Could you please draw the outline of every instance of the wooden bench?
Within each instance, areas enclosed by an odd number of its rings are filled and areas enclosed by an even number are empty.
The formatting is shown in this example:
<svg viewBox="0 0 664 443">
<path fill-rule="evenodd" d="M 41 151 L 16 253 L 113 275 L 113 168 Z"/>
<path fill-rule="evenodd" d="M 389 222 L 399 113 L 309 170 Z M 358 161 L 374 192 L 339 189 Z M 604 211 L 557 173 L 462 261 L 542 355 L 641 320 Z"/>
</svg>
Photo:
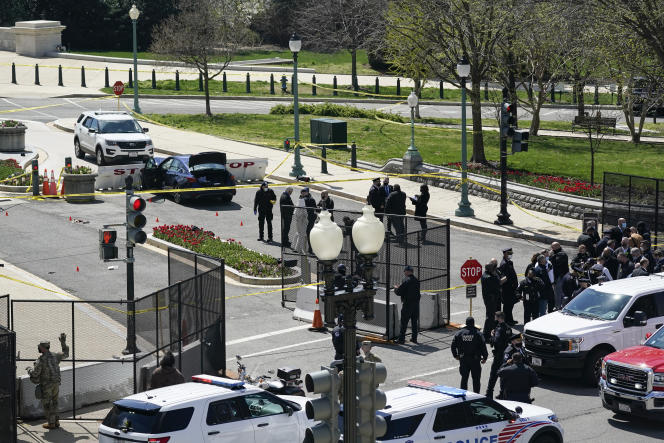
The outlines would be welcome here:
<svg viewBox="0 0 664 443">
<path fill-rule="evenodd" d="M 583 116 L 575 116 L 572 125 L 572 131 L 573 133 L 576 127 L 587 128 L 611 128 L 614 135 L 616 130 L 617 118 L 595 116 L 597 117 Z"/>
</svg>

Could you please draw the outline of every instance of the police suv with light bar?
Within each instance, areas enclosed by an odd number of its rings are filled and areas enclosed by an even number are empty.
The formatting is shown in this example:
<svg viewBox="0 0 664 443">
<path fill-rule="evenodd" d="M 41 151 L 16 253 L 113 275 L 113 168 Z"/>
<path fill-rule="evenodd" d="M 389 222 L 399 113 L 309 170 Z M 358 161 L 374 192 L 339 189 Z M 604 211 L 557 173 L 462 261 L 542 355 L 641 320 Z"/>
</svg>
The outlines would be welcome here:
<svg viewBox="0 0 664 443">
<path fill-rule="evenodd" d="M 387 421 L 387 432 L 378 441 L 396 443 L 417 443 L 430 442 L 453 443 L 563 443 L 563 431 L 556 416 L 551 410 L 528 404 L 510 401 L 495 401 L 473 392 L 417 380 L 409 382 L 407 387 L 401 388 L 386 392 L 387 406 L 378 412 Z"/>
<path fill-rule="evenodd" d="M 99 427 L 98 436 L 100 443 L 140 442 L 157 443 L 225 442 L 264 443 L 268 442 L 285 443 L 300 442 L 304 440 L 306 427 L 310 426 L 304 412 L 305 398 L 297 396 L 276 396 L 259 388 L 237 380 L 205 375 L 196 375 L 190 382 L 147 391 L 118 400 Z"/>
</svg>

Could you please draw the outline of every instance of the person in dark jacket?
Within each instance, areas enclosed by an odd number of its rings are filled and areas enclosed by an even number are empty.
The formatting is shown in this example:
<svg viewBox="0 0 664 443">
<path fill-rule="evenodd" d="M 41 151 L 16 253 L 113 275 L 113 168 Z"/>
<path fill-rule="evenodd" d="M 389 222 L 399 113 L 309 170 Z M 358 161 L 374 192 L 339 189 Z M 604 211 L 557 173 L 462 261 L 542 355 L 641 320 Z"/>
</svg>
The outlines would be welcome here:
<svg viewBox="0 0 664 443">
<path fill-rule="evenodd" d="M 563 278 L 563 296 L 562 307 L 571 300 L 574 292 L 579 288 L 578 280 L 572 272 L 568 272 Z"/>
<path fill-rule="evenodd" d="M 637 230 L 637 233 L 642 236 L 643 240 L 646 240 L 650 242 L 651 236 L 650 230 L 648 228 L 645 222 L 641 221 L 639 221 L 636 226 Z"/>
<path fill-rule="evenodd" d="M 513 356 L 518 353 L 522 355 L 525 361 L 526 355 L 525 349 L 523 346 L 523 339 L 521 334 L 517 332 L 510 338 L 510 343 L 505 350 L 503 357 L 503 365 L 509 365 L 513 363 Z"/>
<path fill-rule="evenodd" d="M 321 210 L 325 210 L 329 211 L 331 215 L 331 219 L 334 220 L 333 216 L 334 202 L 329 196 L 329 195 L 328 191 L 322 191 L 321 194 L 321 200 L 318 202 L 317 207 L 321 209 L 317 210 L 317 212 L 320 212 Z"/>
<path fill-rule="evenodd" d="M 167 351 L 161 361 L 160 366 L 153 371 L 150 381 L 150 389 L 155 389 L 168 386 L 184 383 L 184 378 L 178 369 L 174 367 L 175 359 L 171 351 Z"/>
<path fill-rule="evenodd" d="M 385 213 L 388 213 L 387 206 L 387 200 L 389 196 L 393 191 L 393 187 L 389 183 L 389 177 L 385 177 L 381 186 L 380 185 L 380 190 L 384 200 L 385 204 Z M 391 232 L 393 222 L 393 218 L 387 217 L 387 232 Z"/>
<path fill-rule="evenodd" d="M 647 270 L 648 265 L 648 261 L 646 258 L 642 258 L 640 262 L 636 264 L 634 270 L 629 277 L 648 276 L 649 274 Z"/>
<path fill-rule="evenodd" d="M 594 235 L 595 237 L 595 227 L 589 226 L 584 233 L 580 234 L 577 240 L 577 245 L 585 244 L 586 250 L 591 257 L 596 257 Z"/>
<path fill-rule="evenodd" d="M 610 228 L 606 228 L 603 232 L 603 235 L 599 242 L 595 245 L 596 251 L 598 254 L 602 252 L 609 244 L 609 242 L 611 239 L 611 234 L 612 232 Z"/>
<path fill-rule="evenodd" d="M 492 332 L 489 343 L 493 348 L 492 352 L 494 357 L 491 367 L 486 396 L 489 398 L 493 398 L 494 389 L 498 378 L 497 375 L 498 371 L 502 365 L 504 352 L 508 345 L 510 338 L 513 334 L 512 330 L 509 325 L 505 322 L 505 314 L 501 311 L 496 311 L 495 316 L 496 326 Z"/>
<path fill-rule="evenodd" d="M 634 270 L 634 265 L 628 257 L 624 252 L 619 252 L 617 258 L 618 258 L 619 266 L 618 270 L 617 279 L 627 278 L 631 275 Z"/>
<path fill-rule="evenodd" d="M 519 283 L 517 275 L 514 269 L 514 265 L 511 259 L 513 253 L 512 248 L 505 248 L 503 251 L 503 258 L 498 269 L 501 275 L 507 278 L 501 287 L 501 297 L 503 305 L 503 311 L 505 315 L 505 320 L 510 326 L 514 326 L 518 322 L 514 320 L 512 311 L 514 305 L 518 300 L 516 292 Z"/>
<path fill-rule="evenodd" d="M 406 194 L 400 190 L 400 185 L 395 184 L 385 203 L 385 213 L 388 214 L 388 232 L 391 232 L 390 222 L 394 226 L 396 235 L 400 242 L 404 241 L 404 217 L 406 214 Z"/>
<path fill-rule="evenodd" d="M 495 264 L 491 261 L 485 265 L 485 270 L 481 278 L 482 295 L 485 307 L 485 312 L 486 316 L 483 331 L 484 336 L 487 340 L 495 326 L 494 321 L 494 315 L 496 311 L 500 310 L 500 302 L 501 288 L 500 279 Z"/>
<path fill-rule="evenodd" d="M 420 289 L 420 285 L 418 279 L 414 276 L 412 266 L 406 266 L 404 270 L 405 277 L 400 285 L 394 287 L 396 295 L 400 296 L 402 301 L 401 318 L 401 324 L 400 335 L 397 343 L 401 344 L 405 343 L 405 336 L 408 323 L 410 320 L 412 333 L 410 342 L 417 344 L 418 327 L 419 319 Z"/>
<path fill-rule="evenodd" d="M 452 341 L 451 350 L 454 358 L 460 361 L 459 369 L 461 376 L 461 389 L 468 390 L 468 378 L 472 373 L 473 387 L 473 392 L 480 393 L 481 386 L 481 364 L 485 363 L 488 357 L 485 339 L 475 326 L 475 322 L 473 317 L 467 317 L 465 327 L 456 333 Z"/>
<path fill-rule="evenodd" d="M 664 250 L 660 249 L 658 249 L 654 251 L 653 255 L 655 262 L 655 263 L 653 271 L 657 273 L 664 271 Z"/>
<path fill-rule="evenodd" d="M 512 359 L 513 361 L 511 365 L 502 368 L 497 372 L 500 378 L 501 384 L 502 399 L 527 403 L 532 403 L 530 396 L 531 388 L 538 385 L 539 380 L 537 374 L 530 366 L 526 365 L 521 354 L 515 354 Z"/>
<path fill-rule="evenodd" d="M 537 259 L 537 264 L 534 268 L 535 275 L 544 283 L 541 292 L 541 297 L 547 301 L 547 310 L 552 313 L 554 304 L 554 295 L 551 281 L 549 275 L 549 268 L 553 266 L 548 261 L 545 255 L 539 255 Z M 539 316 L 546 315 L 546 311 L 540 310 Z"/>
<path fill-rule="evenodd" d="M 343 323 L 343 315 L 339 314 L 337 318 L 337 323 L 333 329 L 331 333 L 333 346 L 335 351 L 334 360 L 342 360 L 344 356 L 344 333 L 345 329 Z"/>
<path fill-rule="evenodd" d="M 382 221 L 383 215 L 385 211 L 385 203 L 386 197 L 381 191 L 380 178 L 374 178 L 370 189 L 367 198 L 367 203 L 374 208 L 375 216 Z"/>
<path fill-rule="evenodd" d="M 523 301 L 524 309 L 524 325 L 531 320 L 538 318 L 541 310 L 540 301 L 544 300 L 544 309 L 546 309 L 546 300 L 541 297 L 541 293 L 544 284 L 541 279 L 536 276 L 535 275 L 534 269 L 530 269 L 524 279 L 518 284 L 517 293 Z"/>
<path fill-rule="evenodd" d="M 309 235 L 315 223 L 317 217 L 316 212 L 316 203 L 314 199 L 311 195 L 308 187 L 303 188 L 304 198 L 305 207 L 307 211 L 307 225 L 306 230 L 307 240 L 309 237 Z M 309 252 L 312 253 L 311 247 L 309 244 Z"/>
<path fill-rule="evenodd" d="M 276 196 L 273 190 L 268 188 L 268 183 L 264 181 L 258 191 L 256 192 L 254 201 L 253 210 L 255 215 L 258 214 L 259 230 L 259 241 L 264 241 L 264 225 L 267 221 L 268 233 L 268 242 L 274 241 L 273 240 L 272 218 L 273 220 L 272 208 L 276 201 Z"/>
<path fill-rule="evenodd" d="M 603 264 L 609 271 L 613 280 L 617 279 L 619 263 L 612 250 L 608 246 L 602 250 L 600 258 L 604 260 Z"/>
<path fill-rule="evenodd" d="M 656 262 L 652 253 L 650 241 L 644 239 L 641 243 L 641 253 L 643 257 L 648 259 L 649 262 L 648 271 L 650 273 L 654 272 L 654 267 Z"/>
<path fill-rule="evenodd" d="M 291 197 L 293 190 L 293 188 L 289 186 L 285 190 L 280 197 L 280 212 L 282 220 L 281 231 L 281 243 L 284 248 L 290 248 L 291 246 L 289 235 L 291 225 L 294 211 L 294 206 Z"/>
<path fill-rule="evenodd" d="M 420 223 L 421 227 L 421 241 L 426 243 L 427 226 L 426 217 L 428 210 L 428 202 L 430 198 L 429 190 L 427 184 L 420 185 L 420 194 L 410 198 L 411 202 L 415 207 L 415 219 Z"/>
<path fill-rule="evenodd" d="M 569 260 L 567 255 L 558 242 L 553 242 L 551 246 L 551 254 L 549 259 L 553 267 L 554 281 L 553 280 L 554 298 L 555 308 L 560 309 L 563 295 L 562 286 L 562 278 L 569 270 Z"/>
</svg>

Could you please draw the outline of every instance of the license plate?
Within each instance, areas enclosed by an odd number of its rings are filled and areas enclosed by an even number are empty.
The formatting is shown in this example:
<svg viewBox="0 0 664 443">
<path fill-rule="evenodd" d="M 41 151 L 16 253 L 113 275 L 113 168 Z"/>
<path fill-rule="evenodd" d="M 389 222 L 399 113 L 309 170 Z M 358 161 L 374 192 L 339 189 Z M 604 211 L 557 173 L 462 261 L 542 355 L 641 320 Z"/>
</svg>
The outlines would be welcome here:
<svg viewBox="0 0 664 443">
<path fill-rule="evenodd" d="M 137 157 L 138 155 L 138 153 L 136 152 L 130 152 L 129 155 L 129 157 Z"/>
<path fill-rule="evenodd" d="M 533 366 L 542 366 L 542 358 L 532 357 L 531 361 Z"/>
<path fill-rule="evenodd" d="M 622 403 L 618 403 L 618 407 L 619 411 L 630 413 L 631 412 L 631 408 L 629 404 Z"/>
</svg>

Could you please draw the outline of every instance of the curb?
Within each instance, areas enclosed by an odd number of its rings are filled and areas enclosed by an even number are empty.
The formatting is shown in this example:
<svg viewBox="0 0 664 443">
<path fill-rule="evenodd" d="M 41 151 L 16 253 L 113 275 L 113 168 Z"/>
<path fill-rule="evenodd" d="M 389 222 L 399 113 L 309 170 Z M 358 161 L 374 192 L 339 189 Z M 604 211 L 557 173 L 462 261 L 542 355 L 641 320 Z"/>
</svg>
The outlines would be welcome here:
<svg viewBox="0 0 664 443">
<path fill-rule="evenodd" d="M 225 275 L 230 278 L 243 284 L 261 287 L 270 286 L 278 286 L 282 285 L 282 277 L 272 278 L 266 278 L 254 277 L 243 273 L 225 264 Z M 169 247 L 189 252 L 192 252 L 190 250 L 163 240 L 155 238 L 152 234 L 148 234 L 146 244 L 167 251 Z M 301 275 L 298 271 L 294 275 L 283 278 L 283 284 L 288 284 L 299 283 Z"/>
</svg>

